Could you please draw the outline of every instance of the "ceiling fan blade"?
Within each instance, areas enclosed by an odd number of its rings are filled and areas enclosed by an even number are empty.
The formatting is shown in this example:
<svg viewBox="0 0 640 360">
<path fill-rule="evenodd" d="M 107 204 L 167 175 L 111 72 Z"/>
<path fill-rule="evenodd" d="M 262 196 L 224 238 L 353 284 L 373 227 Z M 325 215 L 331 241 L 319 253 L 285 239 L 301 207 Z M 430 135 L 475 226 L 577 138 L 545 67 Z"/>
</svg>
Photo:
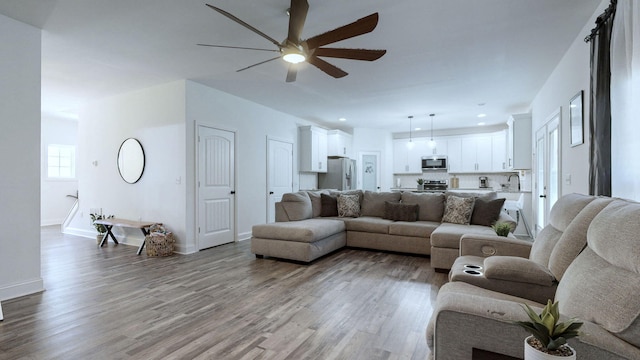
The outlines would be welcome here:
<svg viewBox="0 0 640 360">
<path fill-rule="evenodd" d="M 353 49 L 343 48 L 317 48 L 314 52 L 314 56 L 320 56 L 327 57 L 348 59 L 355 60 L 360 60 L 373 61 L 378 59 L 383 56 L 386 52 L 386 50 Z"/>
<path fill-rule="evenodd" d="M 307 62 L 317 67 L 322 71 L 335 78 L 340 78 L 349 75 L 345 71 L 319 58 L 315 56 L 310 56 L 307 60 Z"/>
<path fill-rule="evenodd" d="M 238 23 L 248 29 L 254 32 L 268 40 L 274 44 L 279 48 L 282 47 L 280 43 L 247 23 L 241 20 L 235 16 L 219 8 L 209 4 L 204 4 L 214 10 L 220 13 L 230 19 Z"/>
<path fill-rule="evenodd" d="M 300 38 L 306 19 L 309 6 L 307 0 L 291 0 L 289 26 L 287 39 L 296 45 L 300 44 Z"/>
<path fill-rule="evenodd" d="M 335 29 L 313 37 L 305 41 L 309 49 L 314 49 L 321 46 L 347 39 L 373 31 L 377 25 L 378 21 L 378 13 L 375 13 L 351 23 Z"/>
<path fill-rule="evenodd" d="M 201 44 L 196 44 L 199 46 L 209 47 L 224 48 L 238 49 L 249 50 L 265 51 L 272 52 L 279 52 L 279 50 L 269 49 L 256 48 L 246 47 L 229 46 L 221 45 Z"/>
<path fill-rule="evenodd" d="M 236 70 L 236 72 L 240 72 L 251 68 L 257 66 L 274 60 L 282 58 L 279 56 L 274 58 L 273 58 L 257 63 L 246 67 L 238 70 Z"/>
<path fill-rule="evenodd" d="M 290 64 L 288 68 L 287 76 L 286 78 L 286 82 L 294 82 L 296 81 L 297 73 L 297 66 L 294 64 Z"/>
</svg>

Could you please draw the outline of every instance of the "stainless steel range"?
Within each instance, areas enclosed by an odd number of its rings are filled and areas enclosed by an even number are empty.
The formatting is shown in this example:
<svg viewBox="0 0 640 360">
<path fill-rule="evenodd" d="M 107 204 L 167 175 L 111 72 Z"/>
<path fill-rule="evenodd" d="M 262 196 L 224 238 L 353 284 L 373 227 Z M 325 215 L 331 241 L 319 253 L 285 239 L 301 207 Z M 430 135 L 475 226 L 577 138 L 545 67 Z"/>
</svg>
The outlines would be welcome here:
<svg viewBox="0 0 640 360">
<path fill-rule="evenodd" d="M 425 191 L 434 192 L 444 192 L 446 191 L 448 187 L 447 180 L 426 180 L 424 183 L 424 189 Z"/>
</svg>

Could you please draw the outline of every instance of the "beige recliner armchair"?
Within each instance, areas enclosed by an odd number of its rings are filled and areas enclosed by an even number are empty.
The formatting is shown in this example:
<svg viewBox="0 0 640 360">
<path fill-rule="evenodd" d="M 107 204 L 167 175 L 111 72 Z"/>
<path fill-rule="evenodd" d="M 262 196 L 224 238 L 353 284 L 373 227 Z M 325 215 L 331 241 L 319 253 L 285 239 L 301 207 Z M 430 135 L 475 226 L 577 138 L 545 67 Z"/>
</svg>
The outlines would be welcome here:
<svg viewBox="0 0 640 360">
<path fill-rule="evenodd" d="M 553 299 L 557 285 L 569 265 L 586 246 L 587 228 L 595 216 L 611 202 L 612 198 L 597 198 L 592 196 L 577 194 L 570 194 L 559 199 L 550 212 L 550 222 L 540 233 L 533 243 L 496 237 L 479 237 L 469 236 L 461 239 L 461 257 L 456 260 L 449 275 L 450 281 L 463 281 L 487 289 L 528 299 L 541 303 L 546 303 L 547 299 Z"/>
</svg>

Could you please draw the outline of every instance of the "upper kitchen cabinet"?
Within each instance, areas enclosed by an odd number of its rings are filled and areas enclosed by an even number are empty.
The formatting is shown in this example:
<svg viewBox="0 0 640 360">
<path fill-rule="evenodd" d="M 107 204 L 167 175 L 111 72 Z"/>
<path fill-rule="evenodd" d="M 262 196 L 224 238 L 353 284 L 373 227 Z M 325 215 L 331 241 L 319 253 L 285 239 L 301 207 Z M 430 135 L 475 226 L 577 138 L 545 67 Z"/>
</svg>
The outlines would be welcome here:
<svg viewBox="0 0 640 360">
<path fill-rule="evenodd" d="M 337 156 L 342 157 L 353 158 L 352 147 L 352 135 L 340 130 L 330 130 L 327 132 L 328 142 L 328 156 Z"/>
<path fill-rule="evenodd" d="M 475 136 L 462 139 L 462 155 L 461 160 L 462 172 L 492 172 L 492 138 L 489 136 L 483 135 L 481 136 Z"/>
<path fill-rule="evenodd" d="M 492 169 L 494 172 L 505 171 L 507 170 L 507 140 L 506 129 L 492 134 Z"/>
<path fill-rule="evenodd" d="M 313 126 L 304 126 L 299 128 L 300 167 L 299 171 L 304 172 L 312 172 L 327 173 L 327 130 Z"/>
<path fill-rule="evenodd" d="M 422 174 L 421 159 L 423 155 L 428 155 L 427 144 L 424 140 L 411 139 L 393 139 L 393 170 L 394 174 Z"/>
<path fill-rule="evenodd" d="M 531 114 L 515 114 L 510 117 L 507 122 L 508 127 L 507 144 L 507 168 L 511 170 L 526 170 L 531 169 L 532 151 Z"/>
</svg>

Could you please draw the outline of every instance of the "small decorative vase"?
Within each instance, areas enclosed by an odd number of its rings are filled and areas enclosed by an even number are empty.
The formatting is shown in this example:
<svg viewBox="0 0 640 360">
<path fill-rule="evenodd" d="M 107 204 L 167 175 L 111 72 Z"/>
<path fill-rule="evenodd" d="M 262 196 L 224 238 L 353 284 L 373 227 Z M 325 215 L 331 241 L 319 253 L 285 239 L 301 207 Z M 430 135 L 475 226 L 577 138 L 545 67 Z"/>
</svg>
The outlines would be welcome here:
<svg viewBox="0 0 640 360">
<path fill-rule="evenodd" d="M 99 244 L 101 243 L 103 239 L 106 234 L 98 234 L 96 235 L 97 245 L 101 245 Z"/>
<path fill-rule="evenodd" d="M 418 184 L 417 186 L 417 190 L 424 190 L 424 184 Z"/>
<path fill-rule="evenodd" d="M 571 349 L 572 355 L 568 356 L 554 355 L 545 353 L 538 350 L 529 344 L 529 340 L 533 338 L 533 336 L 528 336 L 524 341 L 524 360 L 576 360 L 576 351 L 572 348 L 566 344 L 565 346 Z"/>
</svg>

